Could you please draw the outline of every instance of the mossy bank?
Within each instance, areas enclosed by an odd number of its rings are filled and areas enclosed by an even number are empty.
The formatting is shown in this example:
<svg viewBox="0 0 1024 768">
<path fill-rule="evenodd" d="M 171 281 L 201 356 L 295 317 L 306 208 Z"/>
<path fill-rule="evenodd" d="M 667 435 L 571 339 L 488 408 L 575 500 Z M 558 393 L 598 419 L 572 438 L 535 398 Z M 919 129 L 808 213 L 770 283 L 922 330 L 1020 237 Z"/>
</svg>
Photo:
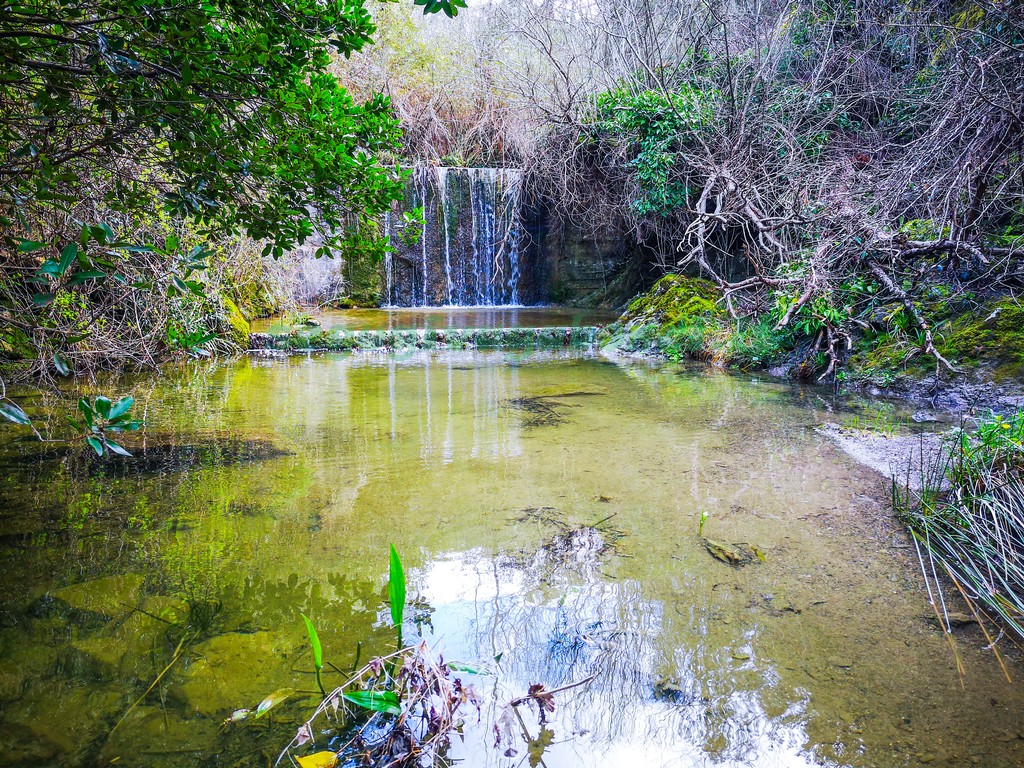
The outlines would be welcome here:
<svg viewBox="0 0 1024 768">
<path fill-rule="evenodd" d="M 931 286 L 916 308 L 926 317 L 933 331 L 936 349 L 950 367 L 924 351 L 919 332 L 915 332 L 902 305 L 866 305 L 853 319 L 856 330 L 834 371 L 829 371 L 817 328 L 807 323 L 782 323 L 784 300 L 763 311 L 731 314 L 717 285 L 700 278 L 670 273 L 629 304 L 620 319 L 603 330 L 597 341 L 605 351 L 617 354 L 700 360 L 726 368 L 745 371 L 763 371 L 775 376 L 833 383 L 844 391 L 861 390 L 872 394 L 931 400 L 938 407 L 957 409 L 972 405 L 1015 405 L 1024 387 L 1024 308 L 1016 298 L 1005 296 L 978 296 L 939 285 Z"/>
</svg>

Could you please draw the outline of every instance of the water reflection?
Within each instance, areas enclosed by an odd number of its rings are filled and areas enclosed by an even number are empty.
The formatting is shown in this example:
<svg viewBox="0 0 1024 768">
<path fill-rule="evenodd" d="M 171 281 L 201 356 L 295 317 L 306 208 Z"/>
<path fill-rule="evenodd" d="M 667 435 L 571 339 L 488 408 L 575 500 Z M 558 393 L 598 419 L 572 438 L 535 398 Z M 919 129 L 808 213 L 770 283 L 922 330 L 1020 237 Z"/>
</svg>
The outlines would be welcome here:
<svg viewBox="0 0 1024 768">
<path fill-rule="evenodd" d="M 575 327 L 607 324 L 616 320 L 619 314 L 609 311 L 559 307 L 533 307 L 497 306 L 493 307 L 441 307 L 335 310 L 326 310 L 316 316 L 317 322 L 325 329 L 369 330 L 440 329 L 448 328 L 457 329 L 471 328 L 486 329 L 504 328 Z M 277 332 L 291 329 L 284 318 L 255 322 L 254 331 Z"/>
<path fill-rule="evenodd" d="M 555 737 L 544 751 L 545 765 L 615 766 L 654 765 L 692 766 L 723 765 L 803 766 L 816 763 L 805 750 L 807 694 L 797 694 L 787 710 L 774 718 L 766 713 L 758 691 L 774 677 L 752 662 L 746 674 L 724 677 L 704 666 L 706 638 L 697 626 L 683 645 L 668 648 L 664 642 L 664 604 L 646 599 L 642 586 L 634 581 L 610 582 L 583 578 L 558 579 L 474 552 L 437 559 L 419 577 L 425 599 L 433 606 L 431 640 L 455 658 L 500 658 L 496 678 L 478 677 L 474 684 L 485 692 L 489 704 L 478 739 L 468 739 L 455 753 L 474 765 L 514 766 L 529 749 L 524 733 L 515 733 L 513 757 L 482 745 L 509 700 L 523 694 L 533 682 L 544 681 L 550 690 L 595 676 L 593 682 L 557 697 L 557 706 L 546 727 Z M 534 737 L 542 727 L 535 712 L 525 718 Z"/>
</svg>

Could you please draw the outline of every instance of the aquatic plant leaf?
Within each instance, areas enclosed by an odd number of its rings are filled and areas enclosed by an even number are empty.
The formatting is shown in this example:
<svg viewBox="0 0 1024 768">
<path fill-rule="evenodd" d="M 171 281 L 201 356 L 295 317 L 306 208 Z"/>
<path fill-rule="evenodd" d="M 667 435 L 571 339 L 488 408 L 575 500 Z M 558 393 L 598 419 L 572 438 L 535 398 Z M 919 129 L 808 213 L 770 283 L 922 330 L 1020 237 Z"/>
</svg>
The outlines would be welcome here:
<svg viewBox="0 0 1024 768">
<path fill-rule="evenodd" d="M 469 664 L 456 661 L 448 661 L 446 664 L 451 670 L 464 672 L 472 674 L 489 674 L 488 670 Z"/>
<path fill-rule="evenodd" d="M 283 688 L 272 693 L 263 700 L 258 706 L 255 713 L 255 718 L 260 718 L 271 709 L 286 700 L 295 692 L 293 688 Z"/>
<path fill-rule="evenodd" d="M 29 425 L 31 422 L 28 416 L 19 406 L 8 403 L 0 403 L 0 415 L 12 422 L 22 425 Z"/>
<path fill-rule="evenodd" d="M 250 713 L 249 709 L 242 708 L 234 711 L 223 721 L 222 725 L 227 726 L 240 723 L 248 717 Z"/>
<path fill-rule="evenodd" d="M 356 691 L 343 693 L 345 699 L 358 706 L 374 711 L 398 716 L 402 712 L 397 695 L 391 691 Z"/>
<path fill-rule="evenodd" d="M 406 585 L 404 569 L 398 554 L 393 544 L 390 547 L 389 576 L 388 591 L 392 621 L 395 626 L 402 627 L 406 597 Z"/>
<path fill-rule="evenodd" d="M 338 762 L 338 757 L 336 753 L 329 751 L 321 751 L 308 756 L 298 757 L 296 759 L 300 768 L 334 768 Z"/>
<path fill-rule="evenodd" d="M 104 446 L 102 441 L 98 438 L 91 436 L 85 438 L 86 443 L 95 451 L 98 456 L 103 456 L 104 452 Z"/>
<path fill-rule="evenodd" d="M 322 647 L 317 632 L 310 619 L 304 614 L 300 613 L 305 623 L 309 637 L 313 653 L 314 665 L 316 669 L 323 669 Z"/>
<path fill-rule="evenodd" d="M 125 415 L 134 404 L 134 400 L 130 395 L 119 400 L 111 408 L 107 418 L 112 421 Z"/>
<path fill-rule="evenodd" d="M 131 458 L 132 454 L 121 445 L 111 440 L 104 440 L 105 447 L 115 454 L 126 457 Z"/>
<path fill-rule="evenodd" d="M 90 429 L 93 426 L 95 413 L 89 401 L 85 398 L 80 398 L 78 402 L 78 409 L 83 415 L 86 424 Z"/>
<path fill-rule="evenodd" d="M 112 404 L 109 398 L 102 396 L 98 396 L 95 400 L 94 407 L 96 412 L 100 414 L 104 418 L 108 418 L 110 415 Z"/>
</svg>

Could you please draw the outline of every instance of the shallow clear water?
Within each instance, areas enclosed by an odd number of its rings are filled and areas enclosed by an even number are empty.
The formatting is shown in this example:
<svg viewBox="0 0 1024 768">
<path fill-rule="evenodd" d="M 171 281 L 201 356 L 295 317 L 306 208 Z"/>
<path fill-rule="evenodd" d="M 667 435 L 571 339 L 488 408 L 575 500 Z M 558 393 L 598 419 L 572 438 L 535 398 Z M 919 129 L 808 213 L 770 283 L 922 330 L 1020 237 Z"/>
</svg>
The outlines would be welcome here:
<svg viewBox="0 0 1024 768">
<path fill-rule="evenodd" d="M 573 327 L 600 325 L 612 322 L 619 316 L 613 311 L 560 307 L 531 307 L 498 306 L 494 307 L 407 307 L 374 309 L 326 310 L 313 315 L 324 329 L 367 330 L 497 328 Z M 254 322 L 253 331 L 278 332 L 292 329 L 285 318 L 275 318 Z"/>
<path fill-rule="evenodd" d="M 966 629 L 957 646 L 966 673 L 958 675 L 949 646 L 931 623 L 912 548 L 886 509 L 888 482 L 854 464 L 813 430 L 821 421 L 842 421 L 826 392 L 693 369 L 613 362 L 582 351 L 548 353 L 452 352 L 249 359 L 192 367 L 132 386 L 148 425 L 131 463 L 104 463 L 11 441 L 0 447 L 0 620 L 0 764 L 48 765 L 245 766 L 271 763 L 317 700 L 298 693 L 262 721 L 221 729 L 222 718 L 278 689 L 315 687 L 301 610 L 318 625 L 326 659 L 344 669 L 392 646 L 384 590 L 389 542 L 403 554 L 415 603 L 406 634 L 423 636 L 448 658 L 488 662 L 501 655 L 496 674 L 474 680 L 484 702 L 482 718 L 452 750 L 467 766 L 793 766 L 1024 765 L 1023 693 L 1006 681 L 982 636 Z M 552 688 L 597 674 L 590 685 L 562 695 L 545 730 L 532 714 L 514 758 L 493 747 L 491 725 L 504 703 L 537 682 Z M 704 535 L 721 542 L 755 544 L 766 557 L 738 570 L 711 557 L 696 533 L 701 510 L 708 514 Z M 1016 679 L 1024 667 L 1011 652 L 1006 663 Z"/>
</svg>

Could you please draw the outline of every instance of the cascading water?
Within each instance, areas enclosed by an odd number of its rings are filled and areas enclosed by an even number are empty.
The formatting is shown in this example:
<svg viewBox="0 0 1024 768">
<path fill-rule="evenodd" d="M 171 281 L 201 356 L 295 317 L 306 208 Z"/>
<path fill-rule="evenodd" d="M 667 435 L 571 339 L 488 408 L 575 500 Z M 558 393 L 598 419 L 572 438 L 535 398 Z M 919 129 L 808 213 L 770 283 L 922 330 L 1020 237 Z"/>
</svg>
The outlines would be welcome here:
<svg viewBox="0 0 1024 768">
<path fill-rule="evenodd" d="M 472 168 L 417 166 L 413 171 L 404 205 L 385 217 L 385 234 L 392 248 L 385 260 L 385 303 L 394 306 L 473 306 L 516 305 L 520 303 L 520 250 L 522 231 L 520 216 L 521 170 L 505 168 Z M 406 245 L 395 230 L 395 215 L 416 207 L 423 207 L 424 219 L 419 240 L 414 246 Z"/>
</svg>

